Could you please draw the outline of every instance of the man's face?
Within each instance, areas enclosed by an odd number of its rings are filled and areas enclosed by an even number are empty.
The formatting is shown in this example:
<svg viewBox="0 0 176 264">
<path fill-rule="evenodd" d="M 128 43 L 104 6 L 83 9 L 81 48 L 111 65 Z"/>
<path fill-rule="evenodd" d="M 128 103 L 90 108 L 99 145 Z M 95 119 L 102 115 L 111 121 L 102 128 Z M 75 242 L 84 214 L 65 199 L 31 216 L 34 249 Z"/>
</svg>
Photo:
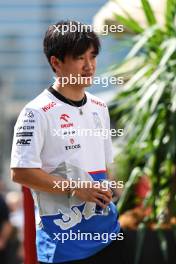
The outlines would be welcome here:
<svg viewBox="0 0 176 264">
<path fill-rule="evenodd" d="M 96 56 L 95 51 L 93 47 L 91 47 L 83 54 L 75 58 L 71 56 L 66 56 L 64 60 L 64 62 L 60 62 L 59 68 L 57 72 L 57 76 L 62 78 L 64 77 L 68 78 L 69 83 L 66 85 L 76 85 L 77 87 L 81 87 L 90 86 L 92 82 L 93 76 L 95 74 L 96 66 Z M 71 76 L 75 77 L 77 78 L 75 84 L 70 82 L 74 82 L 73 78 L 71 81 Z M 61 81 L 61 79 L 58 80 Z"/>
</svg>

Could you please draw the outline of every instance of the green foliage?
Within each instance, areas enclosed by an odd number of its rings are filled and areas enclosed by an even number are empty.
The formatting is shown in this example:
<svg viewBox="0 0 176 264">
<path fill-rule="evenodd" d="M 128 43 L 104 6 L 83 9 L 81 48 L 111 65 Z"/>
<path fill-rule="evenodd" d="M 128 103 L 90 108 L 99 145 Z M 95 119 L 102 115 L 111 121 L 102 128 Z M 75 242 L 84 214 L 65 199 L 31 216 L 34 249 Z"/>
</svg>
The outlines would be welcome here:
<svg viewBox="0 0 176 264">
<path fill-rule="evenodd" d="M 151 26 L 157 23 L 154 13 L 148 1 L 149 0 L 141 0 L 143 8 L 143 9 L 145 13 L 146 18 L 149 25 L 150 26 Z"/>
<path fill-rule="evenodd" d="M 115 18 L 125 26 L 133 31 L 135 31 L 137 33 L 141 33 L 143 30 L 137 22 L 136 24 L 136 21 L 130 17 L 126 18 L 120 15 L 116 14 L 114 14 Z"/>
<path fill-rule="evenodd" d="M 123 88 L 120 88 L 113 101 L 116 105 L 111 112 L 111 117 L 116 121 L 118 125 L 124 128 L 125 134 L 123 138 L 123 151 L 122 156 L 128 154 L 128 159 L 130 166 L 126 166 L 130 173 L 124 192 L 121 197 L 118 205 L 120 212 L 125 211 L 131 194 L 133 190 L 134 185 L 142 175 L 147 175 L 151 182 L 151 191 L 144 201 L 144 205 L 153 209 L 147 220 L 158 223 L 169 223 L 171 218 L 176 215 L 176 194 L 175 190 L 176 182 L 176 24 L 176 0 L 168 0 L 165 15 L 165 25 L 161 28 L 157 23 L 156 18 L 148 0 L 141 0 L 141 2 L 148 26 L 148 29 L 142 29 L 138 22 L 129 16 L 123 17 L 116 14 L 117 21 L 123 22 L 128 29 L 137 34 L 134 38 L 134 45 L 127 56 L 121 64 L 111 70 L 111 74 L 118 76 L 123 75 L 127 75 L 128 79 Z"/>
</svg>

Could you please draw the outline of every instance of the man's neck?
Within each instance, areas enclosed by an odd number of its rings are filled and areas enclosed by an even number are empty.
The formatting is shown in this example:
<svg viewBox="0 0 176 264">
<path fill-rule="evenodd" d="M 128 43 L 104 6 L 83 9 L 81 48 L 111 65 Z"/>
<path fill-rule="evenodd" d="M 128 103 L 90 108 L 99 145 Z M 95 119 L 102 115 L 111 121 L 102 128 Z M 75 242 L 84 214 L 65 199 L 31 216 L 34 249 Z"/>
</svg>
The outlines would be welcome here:
<svg viewBox="0 0 176 264">
<path fill-rule="evenodd" d="M 62 95 L 67 98 L 74 101 L 79 101 L 83 99 L 85 91 L 85 88 L 79 88 L 75 86 L 66 86 L 62 87 L 61 85 L 56 82 L 53 84 L 53 88 L 57 91 Z"/>
</svg>

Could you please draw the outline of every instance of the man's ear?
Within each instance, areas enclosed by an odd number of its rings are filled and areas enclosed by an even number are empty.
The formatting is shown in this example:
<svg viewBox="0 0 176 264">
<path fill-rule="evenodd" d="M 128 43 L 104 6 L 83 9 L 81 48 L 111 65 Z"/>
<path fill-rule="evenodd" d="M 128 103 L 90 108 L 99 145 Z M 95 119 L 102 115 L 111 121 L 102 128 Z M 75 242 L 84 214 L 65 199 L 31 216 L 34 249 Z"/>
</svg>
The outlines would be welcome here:
<svg viewBox="0 0 176 264">
<path fill-rule="evenodd" d="M 55 56 L 51 56 L 50 58 L 50 62 L 52 66 L 55 70 L 56 71 L 58 71 L 59 70 L 61 65 L 61 61 L 57 58 Z"/>
</svg>

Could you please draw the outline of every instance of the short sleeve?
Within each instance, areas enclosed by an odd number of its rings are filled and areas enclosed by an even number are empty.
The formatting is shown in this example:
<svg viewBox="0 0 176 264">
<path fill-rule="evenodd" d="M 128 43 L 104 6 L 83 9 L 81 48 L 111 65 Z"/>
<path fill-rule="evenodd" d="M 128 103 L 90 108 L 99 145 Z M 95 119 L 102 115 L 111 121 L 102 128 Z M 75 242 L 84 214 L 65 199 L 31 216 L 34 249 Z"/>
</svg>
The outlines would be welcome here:
<svg viewBox="0 0 176 264">
<path fill-rule="evenodd" d="M 110 126 L 110 120 L 108 108 L 106 108 L 105 115 L 105 124 L 107 132 L 107 135 L 104 141 L 105 155 L 105 160 L 106 164 L 112 163 L 113 161 L 113 148 L 111 135 Z"/>
<path fill-rule="evenodd" d="M 41 152 L 44 142 L 44 122 L 43 118 L 39 112 L 35 110 L 28 108 L 24 108 L 20 114 L 15 125 L 14 130 L 13 142 L 12 146 L 11 157 L 11 163 L 10 167 L 13 168 L 40 168 L 42 167 L 41 156 Z"/>
</svg>

